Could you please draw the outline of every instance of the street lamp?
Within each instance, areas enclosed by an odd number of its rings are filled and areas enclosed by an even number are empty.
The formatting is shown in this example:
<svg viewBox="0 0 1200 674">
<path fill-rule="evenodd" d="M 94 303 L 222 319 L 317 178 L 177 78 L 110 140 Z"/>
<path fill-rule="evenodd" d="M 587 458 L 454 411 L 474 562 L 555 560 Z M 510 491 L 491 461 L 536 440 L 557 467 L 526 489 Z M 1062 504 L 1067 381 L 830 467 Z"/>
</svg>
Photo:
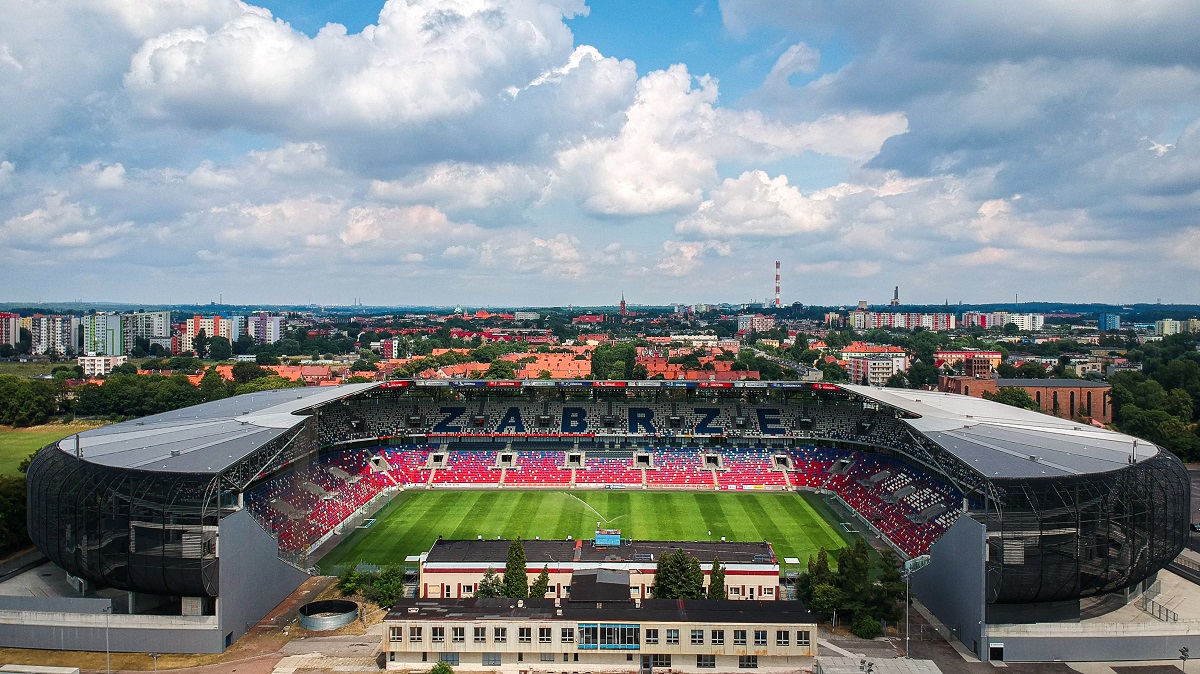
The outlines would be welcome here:
<svg viewBox="0 0 1200 674">
<path fill-rule="evenodd" d="M 1186 674 L 1186 663 L 1189 658 L 1189 647 L 1183 647 L 1179 649 L 1180 654 L 1180 658 L 1182 662 L 1182 666 L 1183 674 Z"/>
<path fill-rule="evenodd" d="M 111 674 L 111 656 L 109 635 L 110 621 L 110 616 L 112 612 L 112 607 L 111 604 L 104 608 L 103 611 L 105 615 L 105 626 L 106 648 L 106 671 Z"/>
<path fill-rule="evenodd" d="M 153 652 L 148 654 L 154 661 L 154 667 L 153 671 L 157 673 L 157 661 L 161 654 Z"/>
</svg>

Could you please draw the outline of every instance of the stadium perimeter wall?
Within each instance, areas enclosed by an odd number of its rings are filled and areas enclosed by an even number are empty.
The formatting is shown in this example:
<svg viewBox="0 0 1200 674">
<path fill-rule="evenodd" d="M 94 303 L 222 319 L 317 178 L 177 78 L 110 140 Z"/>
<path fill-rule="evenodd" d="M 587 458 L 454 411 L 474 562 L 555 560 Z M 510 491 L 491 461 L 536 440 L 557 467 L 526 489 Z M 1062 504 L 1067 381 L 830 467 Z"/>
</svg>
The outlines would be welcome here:
<svg viewBox="0 0 1200 674">
<path fill-rule="evenodd" d="M 120 652 L 221 653 L 293 592 L 309 576 L 277 559 L 275 540 L 254 521 L 246 509 L 223 518 L 219 524 L 220 558 L 220 592 L 215 616 L 168 616 L 115 614 L 106 616 L 103 609 L 112 604 L 109 600 L 60 597 L 0 597 L 0 647 L 97 651 L 109 650 Z"/>
<path fill-rule="evenodd" d="M 986 609 L 986 567 L 984 558 L 986 547 L 986 526 L 964 514 L 930 548 L 930 564 L 911 575 L 912 592 L 970 651 L 980 657 L 986 657 L 986 645 L 984 636 Z"/>
<path fill-rule="evenodd" d="M 310 576 L 278 559 L 278 544 L 253 518 L 246 508 L 222 519 L 219 524 L 218 540 L 227 542 L 220 547 L 220 587 L 217 602 L 217 612 L 221 636 L 210 652 L 221 652 L 244 634 L 299 587 Z"/>
</svg>

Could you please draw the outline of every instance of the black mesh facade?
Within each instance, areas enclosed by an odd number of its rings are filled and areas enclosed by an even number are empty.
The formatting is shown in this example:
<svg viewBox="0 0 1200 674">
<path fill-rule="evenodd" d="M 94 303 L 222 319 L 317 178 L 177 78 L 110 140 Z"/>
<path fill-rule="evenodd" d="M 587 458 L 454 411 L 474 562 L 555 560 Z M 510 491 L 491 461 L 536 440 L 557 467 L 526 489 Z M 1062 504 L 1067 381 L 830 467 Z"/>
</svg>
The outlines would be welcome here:
<svg viewBox="0 0 1200 674">
<path fill-rule="evenodd" d="M 1179 554 L 1188 540 L 1190 485 L 1186 469 L 1174 455 L 1164 451 L 1154 458 L 1108 473 L 1064 477 L 991 481 L 985 511 L 971 513 L 986 524 L 988 535 L 987 566 L 988 603 L 1032 603 L 1062 601 L 1097 595 L 1129 588 L 1165 566 Z"/>
<path fill-rule="evenodd" d="M 218 596 L 217 530 L 220 513 L 218 476 L 154 472 L 97 466 L 51 446 L 36 455 L 27 472 L 28 530 L 32 541 L 51 561 L 73 575 L 95 583 L 129 591 L 189 597 Z"/>
</svg>

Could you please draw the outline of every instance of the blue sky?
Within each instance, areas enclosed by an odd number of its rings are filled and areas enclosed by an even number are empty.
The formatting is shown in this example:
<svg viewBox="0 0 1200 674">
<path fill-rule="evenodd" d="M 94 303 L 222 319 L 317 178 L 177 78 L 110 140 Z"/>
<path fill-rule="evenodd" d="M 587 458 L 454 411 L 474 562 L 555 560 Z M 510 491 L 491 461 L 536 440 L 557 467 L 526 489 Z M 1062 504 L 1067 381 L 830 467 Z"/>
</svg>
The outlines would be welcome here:
<svg viewBox="0 0 1200 674">
<path fill-rule="evenodd" d="M 1200 5 L 1179 0 L 1145 4 L 1016 0 L 998 7 L 955 2 L 706 0 L 693 3 L 591 2 L 580 0 L 409 0 L 393 3 L 67 0 L 52 5 L 16 0 L 0 20 L 0 212 L 0 301 L 84 299 L 147 302 L 231 301 L 402 304 L 581 304 L 613 302 L 623 288 L 634 303 L 764 300 L 772 290 L 774 259 L 782 261 L 784 301 L 832 304 L 887 300 L 894 285 L 912 302 L 1045 300 L 1197 302 L 1200 263 L 1200 110 Z"/>
</svg>

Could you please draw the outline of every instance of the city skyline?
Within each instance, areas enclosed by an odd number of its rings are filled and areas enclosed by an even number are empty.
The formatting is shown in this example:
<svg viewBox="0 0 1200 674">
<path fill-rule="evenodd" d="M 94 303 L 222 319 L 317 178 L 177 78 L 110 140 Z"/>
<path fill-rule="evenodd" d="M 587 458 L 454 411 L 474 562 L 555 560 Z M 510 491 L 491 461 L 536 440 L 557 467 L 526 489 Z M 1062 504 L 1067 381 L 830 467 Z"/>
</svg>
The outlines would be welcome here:
<svg viewBox="0 0 1200 674">
<path fill-rule="evenodd" d="M 81 0 L 47 5 L 18 0 L 0 23 L 0 204 L 1 302 L 111 301 L 146 304 L 223 303 L 415 305 L 547 306 L 608 305 L 624 288 L 632 304 L 770 301 L 777 259 L 781 261 L 783 304 L 885 304 L 898 284 L 903 305 L 1036 301 L 1189 304 L 1200 298 L 1198 124 L 1200 7 L 1178 0 L 1137 7 L 1118 2 L 964 6 L 954 3 L 773 3 L 739 0 L 662 7 L 630 2 L 447 0 L 354 3 L 206 0 L 166 4 Z"/>
</svg>

